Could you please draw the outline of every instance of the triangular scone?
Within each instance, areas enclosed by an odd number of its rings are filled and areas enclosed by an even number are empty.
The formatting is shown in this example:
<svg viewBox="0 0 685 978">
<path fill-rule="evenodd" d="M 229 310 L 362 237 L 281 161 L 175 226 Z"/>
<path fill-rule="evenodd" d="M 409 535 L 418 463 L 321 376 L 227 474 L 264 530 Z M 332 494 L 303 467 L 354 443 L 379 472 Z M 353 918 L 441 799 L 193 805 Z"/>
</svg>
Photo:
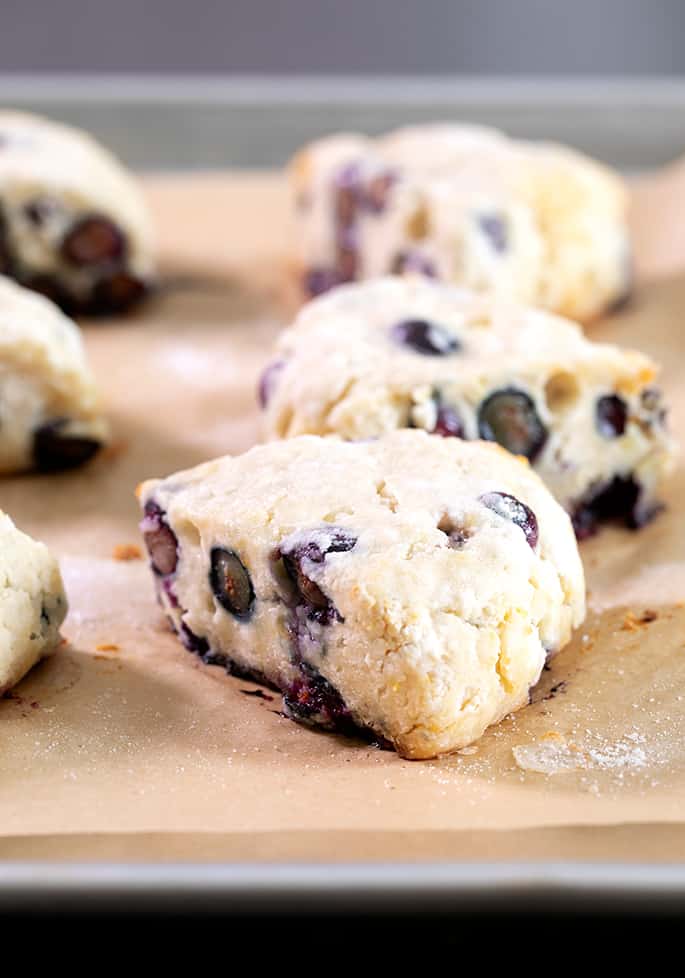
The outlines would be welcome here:
<svg viewBox="0 0 685 978">
<path fill-rule="evenodd" d="M 204 659 L 283 690 L 286 712 L 295 719 L 338 731 L 364 727 L 408 757 L 428 757 L 465 746 L 502 717 L 526 703 L 548 657 L 566 644 L 585 612 L 583 573 L 570 520 L 530 467 L 495 445 L 432 437 L 421 431 L 397 431 L 376 440 L 355 443 L 307 436 L 256 447 L 240 457 L 225 457 L 141 486 L 142 527 L 160 602 L 184 645 Z"/>
<path fill-rule="evenodd" d="M 507 301 L 414 277 L 392 277 L 339 288 L 307 305 L 277 344 L 276 359 L 263 375 L 261 390 L 267 436 L 284 438 L 305 433 L 338 434 L 347 439 L 371 438 L 396 428 L 417 427 L 443 435 L 496 440 L 513 453 L 526 456 L 564 507 L 572 514 L 579 535 L 588 535 L 598 521 L 617 518 L 637 527 L 654 515 L 657 484 L 670 467 L 674 448 L 665 426 L 665 409 L 655 384 L 656 364 L 640 353 L 589 341 L 573 322 Z"/>
</svg>

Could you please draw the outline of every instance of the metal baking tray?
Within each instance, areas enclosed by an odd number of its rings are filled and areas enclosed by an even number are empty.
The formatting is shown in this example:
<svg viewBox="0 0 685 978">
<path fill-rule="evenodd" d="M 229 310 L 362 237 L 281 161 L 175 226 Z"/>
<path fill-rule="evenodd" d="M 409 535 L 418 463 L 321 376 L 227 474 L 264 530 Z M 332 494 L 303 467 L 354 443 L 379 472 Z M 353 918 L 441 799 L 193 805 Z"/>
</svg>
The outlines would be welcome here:
<svg viewBox="0 0 685 978">
<path fill-rule="evenodd" d="M 173 170 L 269 167 L 281 165 L 298 146 L 323 132 L 354 129 L 374 133 L 405 123 L 452 118 L 498 126 L 519 137 L 553 139 L 572 144 L 626 171 L 656 167 L 680 155 L 685 147 L 685 79 L 568 80 L 552 79 L 306 79 L 179 77 L 26 77 L 0 75 L 0 104 L 47 114 L 88 129 L 139 170 Z M 685 864 L 554 862 L 514 863 L 491 862 L 302 864 L 91 862 L 8 861 L 0 864 L 0 912 L 23 909 L 158 910 L 228 909 L 245 912 L 313 909 L 319 911 L 424 911 L 461 912 L 542 909 L 556 911 L 671 911 L 681 906 L 685 893 Z"/>
</svg>

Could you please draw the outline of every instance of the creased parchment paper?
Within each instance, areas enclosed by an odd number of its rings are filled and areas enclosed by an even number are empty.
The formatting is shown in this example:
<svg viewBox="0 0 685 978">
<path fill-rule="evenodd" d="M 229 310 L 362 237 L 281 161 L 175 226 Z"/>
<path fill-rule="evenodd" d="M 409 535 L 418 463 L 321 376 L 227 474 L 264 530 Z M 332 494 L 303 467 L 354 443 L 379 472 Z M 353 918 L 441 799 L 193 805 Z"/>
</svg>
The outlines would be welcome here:
<svg viewBox="0 0 685 978">
<path fill-rule="evenodd" d="M 0 503 L 23 529 L 47 542 L 60 558 L 72 608 L 64 630 L 69 643 L 0 702 L 0 858 L 77 858 L 283 860 L 551 858 L 680 860 L 685 854 L 685 477 L 681 467 L 664 492 L 668 511 L 639 535 L 610 528 L 582 547 L 590 591 L 590 617 L 573 642 L 544 673 L 532 705 L 488 732 L 476 745 L 439 761 L 409 762 L 365 744 L 307 730 L 279 716 L 280 701 L 245 695 L 257 687 L 200 664 L 172 637 L 157 607 L 145 561 L 113 559 L 115 548 L 139 543 L 134 487 L 140 480 L 249 447 L 259 436 L 254 396 L 255 380 L 284 317 L 281 286 L 288 231 L 285 189 L 277 176 L 225 175 L 154 177 L 145 182 L 159 228 L 167 290 L 133 321 L 86 325 L 86 343 L 109 406 L 116 440 L 104 456 L 81 472 L 0 482 Z M 642 348 L 661 361 L 676 436 L 685 441 L 685 279 L 677 270 L 685 265 L 685 171 L 678 167 L 636 185 L 634 214 L 640 287 L 631 307 L 591 330 L 593 336 Z"/>
</svg>

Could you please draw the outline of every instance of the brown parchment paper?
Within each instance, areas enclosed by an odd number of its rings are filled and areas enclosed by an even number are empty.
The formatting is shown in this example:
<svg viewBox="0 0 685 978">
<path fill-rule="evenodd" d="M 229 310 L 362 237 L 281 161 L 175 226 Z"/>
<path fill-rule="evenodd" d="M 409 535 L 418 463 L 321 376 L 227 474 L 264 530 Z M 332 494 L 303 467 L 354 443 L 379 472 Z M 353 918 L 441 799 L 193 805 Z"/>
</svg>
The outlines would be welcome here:
<svg viewBox="0 0 685 978">
<path fill-rule="evenodd" d="M 80 472 L 53 477 L 25 477 L 0 482 L 0 503 L 24 529 L 49 543 L 60 559 L 72 609 L 63 631 L 69 642 L 0 703 L 0 858 L 205 860 L 568 859 L 681 860 L 685 855 L 685 476 L 681 467 L 664 491 L 668 511 L 639 535 L 610 528 L 582 547 L 591 594 L 588 622 L 544 674 L 531 706 L 492 729 L 473 747 L 439 761 L 409 762 L 365 744 L 305 729 L 279 716 L 280 701 L 246 696 L 255 686 L 199 664 L 172 637 L 156 605 L 146 562 L 113 560 L 115 546 L 139 543 L 134 486 L 145 477 L 165 474 L 221 453 L 246 450 L 259 436 L 253 388 L 274 337 L 285 318 L 281 287 L 288 232 L 285 188 L 275 175 L 223 174 L 148 178 L 145 184 L 158 224 L 166 289 L 137 319 L 84 326 L 88 350 L 107 400 L 114 430 L 114 444 L 97 462 Z M 640 288 L 628 309 L 592 329 L 593 336 L 642 348 L 661 361 L 676 436 L 685 432 L 685 274 L 685 168 L 678 167 L 636 184 L 634 214 Z"/>
</svg>

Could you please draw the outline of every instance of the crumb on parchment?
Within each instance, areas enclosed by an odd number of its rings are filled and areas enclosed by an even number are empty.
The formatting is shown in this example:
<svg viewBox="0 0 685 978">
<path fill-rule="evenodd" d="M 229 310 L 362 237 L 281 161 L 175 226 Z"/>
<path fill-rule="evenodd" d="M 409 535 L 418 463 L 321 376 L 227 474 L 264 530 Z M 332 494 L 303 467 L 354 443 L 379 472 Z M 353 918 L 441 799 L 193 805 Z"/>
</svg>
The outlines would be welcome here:
<svg viewBox="0 0 685 978">
<path fill-rule="evenodd" d="M 623 624 L 621 626 L 621 631 L 637 631 L 646 625 L 654 621 L 658 618 L 657 612 L 651 609 L 647 609 L 638 615 L 631 611 L 627 612 L 624 618 Z"/>
<path fill-rule="evenodd" d="M 143 554 L 140 546 L 133 544 L 118 544 L 113 548 L 112 555 L 113 559 L 119 561 L 130 561 L 143 559 Z"/>
</svg>

